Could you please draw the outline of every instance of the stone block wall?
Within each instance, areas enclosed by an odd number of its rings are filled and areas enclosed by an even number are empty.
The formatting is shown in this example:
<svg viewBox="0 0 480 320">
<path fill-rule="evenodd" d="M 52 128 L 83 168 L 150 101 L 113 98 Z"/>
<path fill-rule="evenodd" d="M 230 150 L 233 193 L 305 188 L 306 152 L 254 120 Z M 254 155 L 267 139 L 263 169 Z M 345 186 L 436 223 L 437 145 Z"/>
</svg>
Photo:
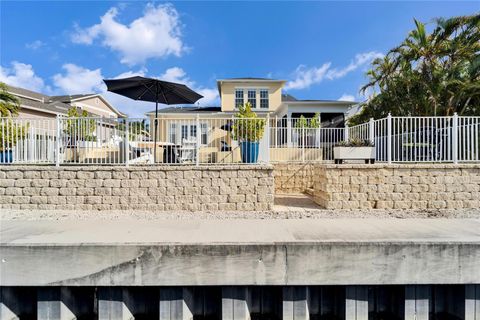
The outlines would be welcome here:
<svg viewBox="0 0 480 320">
<path fill-rule="evenodd" d="M 310 163 L 277 163 L 273 165 L 274 169 L 275 185 L 275 192 L 280 194 L 295 193 L 300 193 L 313 188 L 313 175 L 316 164 L 312 162 Z"/>
<path fill-rule="evenodd" d="M 317 165 L 314 170 L 314 194 L 315 202 L 324 208 L 333 209 L 369 209 L 373 208 L 386 209 L 430 209 L 465 208 L 480 208 L 480 164 L 403 164 L 347 165 Z"/>
<path fill-rule="evenodd" d="M 132 166 L 128 167 L 110 166 L 24 166 L 6 165 L 0 167 L 0 208 L 17 209 L 54 209 L 109 210 L 113 209 L 130 210 L 265 210 L 272 210 L 274 199 L 274 181 L 272 167 L 259 165 L 251 166 L 230 165 L 226 166 Z"/>
</svg>

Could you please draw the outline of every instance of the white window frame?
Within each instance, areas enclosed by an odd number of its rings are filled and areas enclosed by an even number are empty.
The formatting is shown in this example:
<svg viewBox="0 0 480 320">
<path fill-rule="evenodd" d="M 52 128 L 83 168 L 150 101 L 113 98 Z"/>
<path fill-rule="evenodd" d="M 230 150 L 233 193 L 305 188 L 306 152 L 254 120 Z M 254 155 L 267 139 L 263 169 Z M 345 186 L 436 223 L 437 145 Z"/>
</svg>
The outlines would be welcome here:
<svg viewBox="0 0 480 320">
<path fill-rule="evenodd" d="M 256 88 L 250 88 L 252 89 L 247 89 L 247 102 L 249 102 L 251 101 L 255 103 L 251 103 L 252 107 L 252 109 L 257 109 L 258 107 L 258 93 Z M 250 93 L 253 92 L 254 92 L 255 95 L 254 98 L 250 98 Z"/>
<path fill-rule="evenodd" d="M 195 123 L 193 124 L 189 123 L 185 124 L 180 121 L 174 121 L 169 124 L 168 140 L 170 143 L 179 144 L 183 143 L 183 139 L 191 141 L 196 140 L 196 136 L 192 136 L 192 128 L 196 128 L 195 130 L 196 134 L 200 134 L 200 140 L 202 146 L 208 145 L 208 140 L 209 136 L 208 134 L 209 128 L 207 122 L 200 122 L 200 131 L 197 127 Z M 183 135 L 183 128 L 187 126 L 187 135 L 185 138 Z"/>
<path fill-rule="evenodd" d="M 257 90 L 259 91 L 259 109 L 269 109 L 269 90 L 267 89 L 261 89 Z M 266 107 L 262 107 L 262 101 L 266 101 Z M 266 98 L 262 98 L 262 93 L 263 93 L 266 92 Z"/>
<path fill-rule="evenodd" d="M 169 123 L 169 131 L 168 138 L 170 143 L 178 144 L 177 143 L 177 137 L 178 131 L 177 133 L 178 128 L 177 124 L 179 124 L 176 122 L 173 122 Z"/>
<path fill-rule="evenodd" d="M 245 90 L 242 88 L 235 88 L 234 93 L 234 108 L 238 108 L 239 105 L 241 105 L 243 106 L 245 102 Z M 241 92 L 240 91 L 242 92 L 242 98 L 239 98 L 237 96 L 237 92 Z M 239 100 L 241 99 L 242 102 L 241 103 L 237 103 L 237 100 Z"/>
</svg>

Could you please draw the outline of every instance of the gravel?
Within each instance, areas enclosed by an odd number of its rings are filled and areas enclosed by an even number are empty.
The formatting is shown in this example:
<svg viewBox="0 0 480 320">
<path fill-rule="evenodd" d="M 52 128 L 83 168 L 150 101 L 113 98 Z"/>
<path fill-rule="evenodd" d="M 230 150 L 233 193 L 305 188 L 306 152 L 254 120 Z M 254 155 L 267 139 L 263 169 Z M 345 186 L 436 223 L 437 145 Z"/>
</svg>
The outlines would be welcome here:
<svg viewBox="0 0 480 320">
<path fill-rule="evenodd" d="M 419 218 L 461 218 L 480 219 L 480 209 L 430 210 L 385 210 L 381 209 L 369 210 L 335 210 L 313 209 L 300 209 L 296 210 L 291 208 L 288 210 L 283 210 L 279 209 L 270 211 L 256 212 L 220 211 L 203 211 L 199 212 L 181 211 L 177 211 L 173 212 L 167 211 L 154 212 L 150 211 L 126 211 L 118 210 L 106 211 L 54 210 L 2 210 L 0 220 L 63 220 L 67 219 L 76 220 L 93 219 L 104 220 L 127 219 L 155 220 L 160 219 L 274 219 L 301 219 L 344 218 L 371 218 L 394 219 Z"/>
</svg>

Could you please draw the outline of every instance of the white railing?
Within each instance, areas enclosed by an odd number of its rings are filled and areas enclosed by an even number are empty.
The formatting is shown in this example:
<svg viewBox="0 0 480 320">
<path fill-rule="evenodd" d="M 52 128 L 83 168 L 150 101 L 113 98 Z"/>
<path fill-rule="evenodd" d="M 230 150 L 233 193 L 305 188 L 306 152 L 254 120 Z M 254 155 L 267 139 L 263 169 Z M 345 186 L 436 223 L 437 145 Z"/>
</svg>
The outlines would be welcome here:
<svg viewBox="0 0 480 320">
<path fill-rule="evenodd" d="M 480 162 L 480 117 L 389 117 L 354 126 L 343 128 L 320 128 L 320 122 L 312 119 L 275 118 L 239 119 L 232 117 L 173 117 L 157 119 L 152 123 L 144 119 L 70 118 L 0 118 L 0 163 L 17 163 L 22 164 L 35 163 L 76 164 L 118 164 L 127 165 L 160 163 L 175 164 L 209 164 L 329 161 L 333 160 L 333 148 L 340 142 L 347 140 L 369 140 L 375 145 L 377 162 Z M 258 140 L 258 143 L 245 143 L 246 140 Z"/>
<path fill-rule="evenodd" d="M 345 128 L 320 128 L 320 123 L 309 119 L 289 118 L 291 119 L 271 119 L 269 128 L 270 130 L 269 144 L 270 162 L 291 162 L 320 161 L 333 160 L 333 147 L 340 142 L 344 140 Z"/>
</svg>

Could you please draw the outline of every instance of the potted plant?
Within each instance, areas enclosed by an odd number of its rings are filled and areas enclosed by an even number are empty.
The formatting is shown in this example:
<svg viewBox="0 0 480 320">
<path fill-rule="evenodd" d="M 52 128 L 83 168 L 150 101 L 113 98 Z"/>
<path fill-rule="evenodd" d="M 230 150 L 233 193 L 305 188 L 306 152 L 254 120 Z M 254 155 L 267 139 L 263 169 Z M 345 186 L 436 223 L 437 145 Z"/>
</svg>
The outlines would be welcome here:
<svg viewBox="0 0 480 320">
<path fill-rule="evenodd" d="M 243 106 L 239 106 L 239 111 L 235 114 L 232 127 L 232 139 L 236 140 L 239 142 L 241 154 L 242 162 L 247 163 L 255 163 L 258 161 L 259 149 L 259 142 L 263 136 L 266 123 L 266 120 L 258 118 L 256 113 L 251 110 L 251 103 L 247 103 Z"/>
<path fill-rule="evenodd" d="M 294 124 L 295 131 L 294 132 L 299 146 L 308 147 L 316 147 L 316 141 L 319 140 L 318 133 L 320 132 L 317 130 L 309 130 L 312 129 L 316 129 L 320 128 L 321 124 L 320 119 L 320 114 L 316 113 L 312 118 L 307 118 L 302 115 L 300 117 Z"/>
<path fill-rule="evenodd" d="M 334 155 L 334 159 L 336 164 L 343 163 L 344 160 L 365 160 L 365 163 L 374 163 L 375 159 L 375 148 L 372 143 L 368 140 L 350 139 L 351 140 L 339 142 L 333 149 Z"/>
</svg>

